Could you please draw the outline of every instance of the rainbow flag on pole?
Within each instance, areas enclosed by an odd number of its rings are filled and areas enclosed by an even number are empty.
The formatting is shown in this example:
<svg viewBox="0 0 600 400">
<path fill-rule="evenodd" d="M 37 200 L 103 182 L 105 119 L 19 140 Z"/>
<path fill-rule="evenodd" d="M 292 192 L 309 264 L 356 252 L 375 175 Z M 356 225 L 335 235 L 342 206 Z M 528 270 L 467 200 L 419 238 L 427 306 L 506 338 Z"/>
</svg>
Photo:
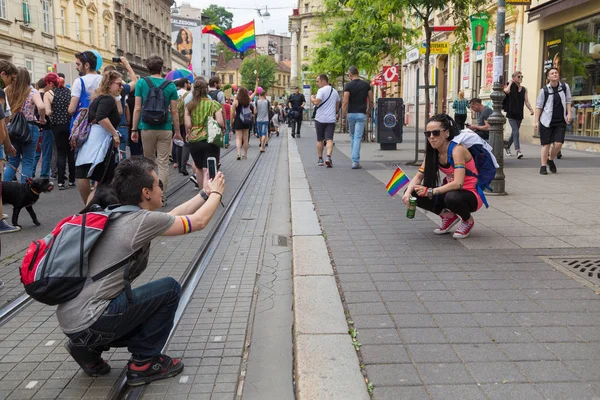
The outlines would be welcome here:
<svg viewBox="0 0 600 400">
<path fill-rule="evenodd" d="M 397 168 L 392 177 L 386 186 L 386 189 L 390 195 L 390 196 L 394 196 L 399 190 L 410 182 L 410 180 L 403 171 L 399 168 Z"/>
<path fill-rule="evenodd" d="M 203 28 L 202 33 L 212 34 L 218 38 L 230 49 L 235 52 L 243 52 L 251 48 L 256 48 L 255 33 L 255 29 L 254 20 L 244 25 L 232 28 L 226 31 L 224 31 L 219 27 L 215 25 L 208 25 Z"/>
</svg>

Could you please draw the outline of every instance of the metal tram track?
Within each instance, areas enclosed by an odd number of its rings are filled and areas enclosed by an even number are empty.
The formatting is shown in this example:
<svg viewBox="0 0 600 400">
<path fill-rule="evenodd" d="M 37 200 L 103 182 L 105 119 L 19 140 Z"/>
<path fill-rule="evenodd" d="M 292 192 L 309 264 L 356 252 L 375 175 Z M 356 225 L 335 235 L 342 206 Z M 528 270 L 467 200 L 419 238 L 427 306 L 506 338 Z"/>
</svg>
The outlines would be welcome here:
<svg viewBox="0 0 600 400">
<path fill-rule="evenodd" d="M 254 161 L 239 185 L 231 199 L 215 224 L 204 240 L 200 248 L 188 266 L 180 282 L 182 286 L 182 292 L 178 308 L 175 315 L 173 326 L 162 352 L 166 350 L 171 340 L 201 278 L 227 229 L 236 210 L 242 198 L 242 194 L 248 188 L 247 183 L 253 174 L 257 170 L 256 166 L 261 158 L 261 152 Z M 106 398 L 108 400 L 137 400 L 141 398 L 147 385 L 131 387 L 126 384 L 126 373 L 127 369 L 125 366 Z"/>
<path fill-rule="evenodd" d="M 0 327 L 2 326 L 30 304 L 34 300 L 24 292 L 23 293 L 1 308 L 0 309 Z M 190 182 L 189 179 L 185 178 L 171 189 L 166 195 L 167 199 L 173 196 L 185 187 Z M 235 150 L 235 146 L 230 146 L 221 156 L 221 158 Z"/>
</svg>

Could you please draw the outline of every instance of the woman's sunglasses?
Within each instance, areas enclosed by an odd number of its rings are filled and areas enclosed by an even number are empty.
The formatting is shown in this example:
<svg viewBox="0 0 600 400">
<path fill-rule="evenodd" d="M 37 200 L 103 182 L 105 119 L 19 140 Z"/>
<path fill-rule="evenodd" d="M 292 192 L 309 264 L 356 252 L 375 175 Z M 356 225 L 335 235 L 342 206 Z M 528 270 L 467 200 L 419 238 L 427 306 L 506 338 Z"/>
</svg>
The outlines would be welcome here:
<svg viewBox="0 0 600 400">
<path fill-rule="evenodd" d="M 443 133 L 443 130 L 435 130 L 431 131 L 425 131 L 424 134 L 427 138 L 431 137 L 433 135 L 435 137 L 441 136 L 440 135 L 442 131 Z"/>
<path fill-rule="evenodd" d="M 158 186 L 161 190 L 162 191 L 164 191 L 164 186 L 162 180 L 160 180 L 159 179 Z"/>
</svg>

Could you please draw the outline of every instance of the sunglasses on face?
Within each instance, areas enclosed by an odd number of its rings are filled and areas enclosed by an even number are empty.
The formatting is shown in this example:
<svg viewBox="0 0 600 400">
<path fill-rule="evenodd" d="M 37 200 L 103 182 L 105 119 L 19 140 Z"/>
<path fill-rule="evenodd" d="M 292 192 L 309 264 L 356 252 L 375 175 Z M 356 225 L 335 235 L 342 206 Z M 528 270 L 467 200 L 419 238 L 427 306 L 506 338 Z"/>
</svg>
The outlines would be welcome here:
<svg viewBox="0 0 600 400">
<path fill-rule="evenodd" d="M 112 82 L 115 84 L 119 86 L 119 87 L 123 87 L 123 83 L 121 82 Z"/>
<path fill-rule="evenodd" d="M 432 131 L 425 131 L 424 134 L 427 137 L 425 138 L 429 138 L 433 135 L 435 137 L 439 137 L 440 135 L 444 130 L 434 130 Z"/>
<path fill-rule="evenodd" d="M 517 76 L 517 78 L 522 79 L 523 77 L 524 76 L 521 75 Z"/>
<path fill-rule="evenodd" d="M 158 185 L 158 186 L 161 190 L 162 191 L 164 190 L 164 186 L 162 180 L 159 180 Z"/>
</svg>

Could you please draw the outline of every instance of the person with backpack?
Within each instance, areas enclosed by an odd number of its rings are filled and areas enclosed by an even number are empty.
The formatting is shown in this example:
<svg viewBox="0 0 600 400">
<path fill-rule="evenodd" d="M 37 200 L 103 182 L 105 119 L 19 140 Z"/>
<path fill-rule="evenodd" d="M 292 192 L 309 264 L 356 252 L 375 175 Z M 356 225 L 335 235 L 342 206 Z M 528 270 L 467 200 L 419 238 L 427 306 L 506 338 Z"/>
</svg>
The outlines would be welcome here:
<svg viewBox="0 0 600 400">
<path fill-rule="evenodd" d="M 10 86 L 5 89 L 8 104 L 10 104 L 12 114 L 9 119 L 8 131 L 10 135 L 13 128 L 17 127 L 17 122 L 20 118 L 24 123 L 22 132 L 12 138 L 11 141 L 16 150 L 16 155 L 8 157 L 8 163 L 5 168 L 3 180 L 6 182 L 12 182 L 21 163 L 21 183 L 26 183 L 26 179 L 33 178 L 35 154 L 40 134 L 40 126 L 45 125 L 46 121 L 44 104 L 38 91 L 31 87 L 31 76 L 28 70 L 22 67 L 18 67 L 17 77 Z M 36 109 L 39 116 L 40 117 L 36 117 Z"/>
<path fill-rule="evenodd" d="M 445 114 L 436 114 L 428 122 L 424 133 L 427 141 L 424 161 L 415 176 L 410 182 L 401 200 L 408 206 L 411 197 L 417 197 L 417 206 L 441 216 L 442 221 L 440 227 L 434 230 L 435 234 L 441 235 L 450 232 L 451 228 L 459 222 L 461 223 L 452 236 L 457 239 L 467 238 L 470 234 L 474 225 L 472 213 L 480 209 L 485 200 L 478 179 L 479 172 L 471 148 L 467 148 L 467 144 L 458 144 L 452 140 L 460 133 L 458 124 L 449 116 Z M 470 131 L 460 135 L 471 135 L 470 141 L 479 141 L 477 145 L 485 148 L 486 153 L 493 157 L 486 142 Z M 446 177 L 440 185 L 438 172 Z M 495 157 L 491 166 L 495 176 Z"/>
<path fill-rule="evenodd" d="M 80 223 L 63 225 L 54 229 L 57 239 L 52 241 L 44 256 L 48 261 L 41 274 L 28 275 L 30 254 L 38 253 L 31 245 L 21 268 L 21 277 L 26 288 L 45 276 L 55 276 L 51 284 L 61 286 L 61 277 L 84 275 L 75 289 L 72 280 L 64 280 L 65 290 L 52 291 L 57 297 L 49 296 L 49 291 L 41 291 L 46 304 L 58 304 L 56 315 L 61 329 L 69 339 L 64 347 L 88 376 L 101 376 L 109 373 L 112 367 L 102 359 L 102 353 L 112 347 L 126 347 L 132 356 L 127 363 L 127 385 L 136 386 L 175 376 L 183 371 L 184 365 L 180 358 L 172 358 L 162 352 L 171 331 L 181 295 L 181 286 L 173 277 L 164 277 L 131 289 L 131 283 L 147 269 L 152 240 L 160 236 L 173 236 L 184 235 L 204 229 L 214 216 L 225 189 L 225 179 L 220 171 L 212 181 L 206 183 L 207 191 L 201 190 L 196 196 L 167 213 L 155 211 L 162 207 L 163 185 L 155 172 L 153 160 L 135 155 L 122 161 L 117 167 L 110 188 L 100 184 L 88 207 L 72 218 Z M 80 257 L 69 256 L 73 252 L 80 253 L 80 237 L 82 232 L 89 232 L 83 258 L 84 266 L 80 266 Z M 40 267 L 39 258 L 34 258 L 33 266 Z M 116 202 L 121 205 L 102 209 Z"/>
<path fill-rule="evenodd" d="M 103 74 L 100 85 L 93 94 L 87 117 L 90 126 L 88 136 L 78 152 L 75 165 L 75 175 L 79 192 L 84 204 L 88 203 L 91 190 L 91 180 L 100 184 L 111 182 L 117 160 L 117 155 L 120 144 L 121 138 L 117 129 L 121 120 L 116 98 L 122 91 L 123 83 L 121 74 L 115 71 L 110 71 Z"/>
<path fill-rule="evenodd" d="M 211 99 L 216 101 L 223 105 L 226 101 L 225 96 L 221 88 L 221 81 L 219 77 L 215 75 L 210 78 L 208 83 L 209 87 L 208 91 L 208 95 Z"/>
<path fill-rule="evenodd" d="M 97 89 L 103 76 L 96 72 L 97 58 L 92 51 L 86 51 L 75 54 L 75 63 L 76 69 L 79 73 L 80 77 L 75 79 L 71 87 L 71 100 L 68 109 L 69 114 L 74 118 L 71 121 L 71 127 L 79 112 L 83 109 L 88 109 L 93 92 Z"/>
<path fill-rule="evenodd" d="M 71 91 L 65 87 L 65 81 L 54 73 L 48 73 L 45 78 L 47 85 L 50 89 L 45 94 L 44 99 L 46 114 L 52 120 L 52 130 L 57 149 L 57 163 L 58 173 L 57 177 L 59 190 L 63 190 L 69 187 L 75 187 L 75 165 L 74 152 L 69 143 L 70 129 L 70 122 L 71 118 L 68 112 L 68 108 L 71 97 Z M 68 186 L 65 186 L 65 181 L 67 161 L 69 170 Z"/>
<path fill-rule="evenodd" d="M 238 88 L 238 92 L 236 98 L 233 103 L 231 111 L 231 124 L 235 130 L 237 153 L 237 160 L 246 159 L 247 157 L 249 132 L 253 120 L 253 116 L 255 109 L 251 103 L 248 89 L 242 86 Z M 243 156 L 240 154 L 243 147 Z"/>
<path fill-rule="evenodd" d="M 557 169 L 554 160 L 560 152 L 564 141 L 566 130 L 566 126 L 572 122 L 572 97 L 570 87 L 565 83 L 560 81 L 560 76 L 557 68 L 553 67 L 546 70 L 546 77 L 548 84 L 541 89 L 537 97 L 536 106 L 534 129 L 539 132 L 540 140 L 542 146 L 541 153 L 541 161 L 540 174 L 547 175 L 547 166 L 552 173 L 556 173 Z M 549 151 L 551 143 L 555 143 L 551 152 Z"/>
<path fill-rule="evenodd" d="M 154 54 L 147 57 L 146 65 L 151 77 L 145 77 L 137 83 L 135 91 L 136 99 L 132 126 L 132 138 L 135 143 L 141 133 L 144 145 L 143 150 L 145 157 L 157 160 L 159 176 L 164 185 L 166 191 L 168 186 L 169 172 L 169 156 L 171 152 L 172 139 L 182 141 L 183 139 L 180 133 L 180 123 L 177 108 L 177 89 L 173 82 L 165 80 L 162 76 L 164 61 L 160 56 Z M 166 195 L 162 200 L 166 206 Z"/>
<path fill-rule="evenodd" d="M 259 138 L 260 142 L 260 151 L 261 153 L 265 151 L 265 146 L 268 139 L 269 127 L 269 116 L 270 102 L 266 98 L 266 94 L 264 90 L 260 92 L 258 100 L 256 102 L 256 120 L 257 134 Z"/>
<path fill-rule="evenodd" d="M 519 130 L 524 117 L 523 112 L 523 107 L 526 105 L 532 115 L 534 115 L 534 111 L 528 100 L 528 90 L 522 85 L 523 75 L 521 71 L 517 71 L 512 74 L 512 79 L 504 89 L 507 99 L 507 110 L 505 110 L 507 119 L 511 129 L 511 138 L 504 144 L 506 155 L 511 156 L 510 146 L 514 143 L 517 159 L 520 159 L 524 156 L 520 150 Z"/>
</svg>

